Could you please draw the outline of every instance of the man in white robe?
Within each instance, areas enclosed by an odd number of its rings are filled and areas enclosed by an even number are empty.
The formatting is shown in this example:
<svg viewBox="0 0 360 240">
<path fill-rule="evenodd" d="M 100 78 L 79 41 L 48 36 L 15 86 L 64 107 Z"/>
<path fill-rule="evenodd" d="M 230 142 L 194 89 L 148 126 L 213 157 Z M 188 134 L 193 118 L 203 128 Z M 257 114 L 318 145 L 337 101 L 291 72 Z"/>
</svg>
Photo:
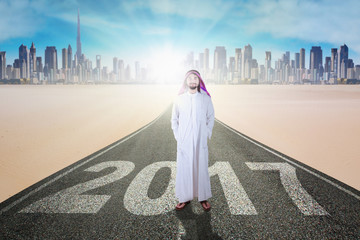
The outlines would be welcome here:
<svg viewBox="0 0 360 240">
<path fill-rule="evenodd" d="M 211 207 L 207 200 L 212 196 L 210 183 L 210 179 L 208 171 L 208 152 L 207 139 L 211 138 L 214 121 L 214 110 L 210 95 L 207 91 L 199 73 L 194 70 L 190 70 L 186 75 L 183 87 L 174 103 L 172 111 L 171 125 L 177 142 L 177 169 L 175 189 L 176 196 L 180 202 L 176 207 L 177 210 L 181 210 L 196 197 L 201 204 L 205 211 L 209 211 Z"/>
</svg>

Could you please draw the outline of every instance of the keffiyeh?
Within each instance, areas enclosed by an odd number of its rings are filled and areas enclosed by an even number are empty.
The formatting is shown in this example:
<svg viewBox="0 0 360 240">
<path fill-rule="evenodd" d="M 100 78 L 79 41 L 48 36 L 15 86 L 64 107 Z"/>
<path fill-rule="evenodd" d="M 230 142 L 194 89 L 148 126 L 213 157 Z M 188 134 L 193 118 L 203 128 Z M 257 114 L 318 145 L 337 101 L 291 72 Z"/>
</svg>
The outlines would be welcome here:
<svg viewBox="0 0 360 240">
<path fill-rule="evenodd" d="M 205 86 L 204 82 L 200 75 L 198 71 L 194 70 L 190 70 L 190 72 L 189 70 L 185 76 L 185 80 L 182 87 L 179 92 L 178 95 L 179 95 L 183 94 L 186 90 L 187 89 L 186 82 L 187 77 L 191 74 L 195 74 L 197 77 L 198 75 L 200 87 L 203 91 L 207 93 L 207 95 L 211 97 Z"/>
</svg>

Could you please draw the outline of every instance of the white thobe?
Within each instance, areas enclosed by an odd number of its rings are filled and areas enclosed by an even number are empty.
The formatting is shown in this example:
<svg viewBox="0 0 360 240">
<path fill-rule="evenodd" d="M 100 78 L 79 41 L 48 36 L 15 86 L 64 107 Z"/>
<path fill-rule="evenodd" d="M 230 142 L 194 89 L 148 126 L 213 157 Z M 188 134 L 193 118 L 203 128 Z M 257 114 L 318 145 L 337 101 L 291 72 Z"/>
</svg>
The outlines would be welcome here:
<svg viewBox="0 0 360 240">
<path fill-rule="evenodd" d="M 208 153 L 207 138 L 211 139 L 212 130 L 214 123 L 214 111 L 211 99 L 205 92 L 201 91 L 200 93 L 191 94 L 187 92 L 179 96 L 174 103 L 172 111 L 171 125 L 177 142 L 177 168 L 175 190 L 176 196 L 180 202 L 185 202 L 197 197 L 199 201 L 206 200 L 212 196 L 211 192 L 210 179 L 208 171 Z"/>
</svg>

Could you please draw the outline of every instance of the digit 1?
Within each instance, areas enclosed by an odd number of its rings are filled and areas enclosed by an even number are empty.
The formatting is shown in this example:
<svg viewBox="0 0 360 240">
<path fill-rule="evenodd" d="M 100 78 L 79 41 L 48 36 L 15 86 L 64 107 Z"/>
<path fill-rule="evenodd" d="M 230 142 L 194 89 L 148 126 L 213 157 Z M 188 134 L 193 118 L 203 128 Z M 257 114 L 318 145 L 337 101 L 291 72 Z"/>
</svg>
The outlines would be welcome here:
<svg viewBox="0 0 360 240">
<path fill-rule="evenodd" d="M 225 197 L 227 200 L 230 212 L 233 215 L 257 215 L 257 212 L 255 208 L 244 189 L 232 168 L 229 162 L 217 162 L 209 168 L 209 172 L 210 176 L 218 175 L 224 192 Z"/>
</svg>

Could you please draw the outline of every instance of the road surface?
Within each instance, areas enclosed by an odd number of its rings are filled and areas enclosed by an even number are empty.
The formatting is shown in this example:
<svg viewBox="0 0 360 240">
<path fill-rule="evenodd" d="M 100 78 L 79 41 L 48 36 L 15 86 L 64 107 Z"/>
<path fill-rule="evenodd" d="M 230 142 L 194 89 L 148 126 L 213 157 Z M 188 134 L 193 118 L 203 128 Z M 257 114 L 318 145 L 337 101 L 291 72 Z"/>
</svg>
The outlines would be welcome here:
<svg viewBox="0 0 360 240">
<path fill-rule="evenodd" d="M 171 106 L 164 113 L 152 122 L 130 135 L 54 174 L 5 201 L 0 204 L 0 239 L 138 239 L 263 239 L 275 238 L 292 239 L 360 239 L 360 192 L 334 179 L 251 139 L 217 120 L 215 122 L 212 138 L 209 142 L 209 168 L 213 197 L 209 200 L 212 205 L 211 212 L 204 212 L 199 203 L 195 199 L 181 212 L 173 210 L 177 202 L 174 196 L 174 186 L 176 167 L 176 143 L 170 126 Z"/>
</svg>

